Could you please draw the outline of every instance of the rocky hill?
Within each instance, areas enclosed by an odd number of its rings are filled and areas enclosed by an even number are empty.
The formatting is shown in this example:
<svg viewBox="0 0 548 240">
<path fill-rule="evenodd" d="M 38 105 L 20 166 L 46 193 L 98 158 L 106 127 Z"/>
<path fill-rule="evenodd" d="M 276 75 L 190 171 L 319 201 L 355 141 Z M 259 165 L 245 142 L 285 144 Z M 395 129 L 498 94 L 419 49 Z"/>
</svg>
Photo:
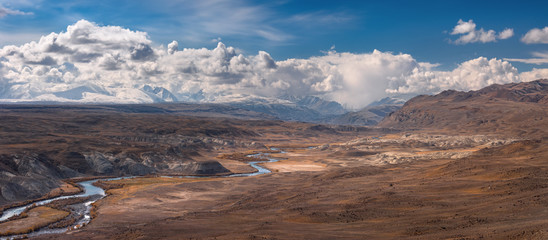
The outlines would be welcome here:
<svg viewBox="0 0 548 240">
<path fill-rule="evenodd" d="M 230 172 L 217 162 L 200 154 L 214 149 L 246 147 L 264 149 L 264 145 L 245 140 L 258 134 L 239 125 L 247 121 L 233 119 L 180 116 L 188 106 L 162 105 L 76 105 L 66 106 L 54 105 L 50 106 L 28 105 L 2 105 L 0 109 L 0 193 L 0 204 L 40 197 L 60 185 L 60 179 L 96 176 L 125 176 L 132 175 L 165 174 L 173 175 L 226 174 Z M 198 109 L 206 110 L 207 106 L 202 106 Z"/>
<path fill-rule="evenodd" d="M 451 90 L 445 91 L 433 96 L 420 95 L 410 100 L 399 110 L 389 114 L 378 126 L 407 130 L 416 129 L 426 129 L 459 133 L 475 132 L 482 133 L 489 133 L 512 134 L 519 136 L 532 135 L 542 137 L 548 127 L 548 79 L 535 80 L 537 81 L 499 85 L 492 85 L 476 91 L 463 92 Z"/>
<path fill-rule="evenodd" d="M 217 104 L 194 104 L 164 103 L 163 104 L 107 105 L 52 105 L 16 104 L 0 105 L 0 179 L 0 206 L 9 203 L 41 197 L 63 184 L 60 180 L 77 177 L 110 176 L 139 176 L 151 174 L 166 175 L 222 175 L 232 172 L 219 162 L 216 155 L 224 151 L 237 151 L 234 149 L 266 149 L 266 140 L 270 133 L 275 141 L 288 136 L 300 139 L 324 138 L 328 136 L 341 136 L 340 132 L 359 131 L 367 131 L 368 129 L 355 127 L 333 128 L 327 126 L 302 123 L 289 123 L 276 120 L 271 116 L 230 106 Z"/>
</svg>

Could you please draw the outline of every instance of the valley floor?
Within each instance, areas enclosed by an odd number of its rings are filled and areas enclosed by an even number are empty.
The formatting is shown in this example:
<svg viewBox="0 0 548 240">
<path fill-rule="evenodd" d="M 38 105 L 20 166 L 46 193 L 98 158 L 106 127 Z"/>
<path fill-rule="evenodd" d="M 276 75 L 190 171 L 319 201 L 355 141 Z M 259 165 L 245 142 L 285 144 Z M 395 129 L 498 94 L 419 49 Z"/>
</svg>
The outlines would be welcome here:
<svg viewBox="0 0 548 240">
<path fill-rule="evenodd" d="M 273 173 L 252 177 L 189 179 L 156 177 L 121 180 L 112 184 L 120 187 L 107 191 L 110 195 L 98 202 L 96 218 L 86 227 L 58 235 L 41 235 L 38 239 L 544 239 L 548 238 L 548 142 L 539 140 L 535 141 L 519 139 L 496 139 L 476 136 L 447 138 L 440 136 L 394 134 L 377 137 L 372 136 L 348 142 L 333 143 L 315 141 L 313 149 L 302 146 L 281 146 L 286 153 L 273 154 L 282 161 L 265 164 Z M 220 159 L 223 165 L 233 171 L 246 171 L 245 165 L 235 160 Z M 437 146 L 433 142 L 446 143 Z"/>
</svg>

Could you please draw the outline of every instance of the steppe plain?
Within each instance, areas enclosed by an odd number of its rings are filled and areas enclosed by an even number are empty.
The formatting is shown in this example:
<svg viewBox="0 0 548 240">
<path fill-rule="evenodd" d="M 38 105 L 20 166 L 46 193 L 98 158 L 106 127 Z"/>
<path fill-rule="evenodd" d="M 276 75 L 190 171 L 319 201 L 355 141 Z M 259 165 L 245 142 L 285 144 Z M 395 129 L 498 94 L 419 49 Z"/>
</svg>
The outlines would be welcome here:
<svg viewBox="0 0 548 240">
<path fill-rule="evenodd" d="M 546 145 L 537 141 L 518 141 L 506 145 L 480 150 L 476 145 L 445 149 L 387 144 L 374 152 L 404 152 L 406 156 L 421 158 L 394 164 L 365 164 L 370 151 L 352 150 L 353 145 L 334 145 L 322 151 L 318 149 L 284 148 L 287 153 L 273 155 L 288 159 L 266 165 L 274 173 L 260 176 L 244 178 L 215 178 L 200 180 L 190 179 L 143 178 L 119 181 L 124 187 L 109 190 L 110 196 L 98 202 L 98 216 L 85 228 L 59 236 L 42 236 L 46 239 L 102 238 L 121 239 L 401 239 L 478 239 L 485 238 L 508 239 L 542 239 L 547 237 L 548 222 L 547 218 L 548 194 Z M 465 158 L 453 158 L 423 156 L 437 152 L 467 153 Z M 396 139 L 402 135 L 387 135 Z"/>
<path fill-rule="evenodd" d="M 230 118 L 211 118 L 133 113 L 109 113 L 78 124 L 88 124 L 93 131 L 65 127 L 76 119 L 90 119 L 96 112 L 74 113 L 63 115 L 52 113 L 56 120 L 51 121 L 38 114 L 33 117 L 17 118 L 18 111 L 12 110 L 3 115 L 24 123 L 36 122 L 27 119 L 42 120 L 43 132 L 32 131 L 34 141 L 15 144 L 11 140 L 9 149 L 45 149 L 53 134 L 66 140 L 63 146 L 93 146 L 95 151 L 109 146 L 108 152 L 119 154 L 121 147 L 133 146 L 124 156 L 145 156 L 147 152 L 160 149 L 170 152 L 169 141 L 162 142 L 133 138 L 111 137 L 126 134 L 133 136 L 161 135 L 163 140 L 178 136 L 203 137 L 199 146 L 182 156 L 196 162 L 215 161 L 234 174 L 253 171 L 246 163 L 248 154 L 279 149 L 283 152 L 272 151 L 271 156 L 281 160 L 264 164 L 272 173 L 248 177 L 177 178 L 165 176 L 169 169 L 150 173 L 143 177 L 105 182 L 109 195 L 95 203 L 93 220 L 83 228 L 56 235 L 40 235 L 35 239 L 547 239 L 548 235 L 548 112 L 546 102 L 548 81 L 538 81 L 537 91 L 530 90 L 530 85 L 510 86 L 476 92 L 459 99 L 459 92 L 445 92 L 432 98 L 454 99 L 427 104 L 429 99 L 421 99 L 409 102 L 400 110 L 388 117 L 377 127 L 332 126 L 269 120 L 241 120 Z M 540 92 L 545 98 L 509 98 L 505 91 L 513 92 L 516 88 L 528 90 L 520 95 Z M 505 114 L 507 109 L 521 109 L 521 117 Z M 65 150 L 49 150 L 42 154 L 63 155 Z M 113 147 L 105 139 L 120 141 L 121 145 Z M 460 117 L 457 124 L 452 117 L 443 110 Z M 115 167 L 112 173 L 128 174 L 120 170 Z M 12 132 L 11 139 L 19 139 L 18 133 Z M 99 131 L 108 125 L 109 132 Z M 10 154 L 4 146 L 2 154 Z M 67 129 L 73 132 L 60 136 Z"/>
</svg>

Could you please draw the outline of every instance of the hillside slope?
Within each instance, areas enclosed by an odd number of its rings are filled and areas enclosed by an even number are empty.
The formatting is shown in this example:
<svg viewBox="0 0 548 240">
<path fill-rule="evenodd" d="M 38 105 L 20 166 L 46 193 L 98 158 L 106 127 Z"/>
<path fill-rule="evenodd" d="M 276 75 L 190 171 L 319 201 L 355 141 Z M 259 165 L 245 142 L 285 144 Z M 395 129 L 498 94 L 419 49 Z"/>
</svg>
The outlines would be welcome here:
<svg viewBox="0 0 548 240">
<path fill-rule="evenodd" d="M 535 80 L 537 81 L 499 85 L 492 85 L 477 91 L 462 92 L 451 90 L 445 91 L 433 96 L 418 96 L 410 100 L 399 110 L 390 114 L 378 124 L 382 127 L 388 127 L 405 130 L 424 129 L 457 133 L 466 133 L 470 132 L 510 134 L 520 136 L 534 136 L 541 137 L 548 127 L 548 79 Z"/>
<path fill-rule="evenodd" d="M 162 103 L 164 104 L 104 105 L 51 105 L 17 104 L 0 105 L 0 180 L 0 207 L 5 204 L 41 197 L 63 184 L 60 180 L 77 177 L 110 176 L 139 176 L 151 174 L 166 175 L 218 175 L 229 174 L 231 170 L 224 167 L 216 156 L 225 151 L 232 152 L 236 149 L 257 150 L 265 149 L 267 144 L 282 142 L 287 143 L 289 139 L 298 139 L 299 144 L 316 139 L 324 139 L 328 137 L 344 137 L 346 131 L 351 138 L 359 132 L 368 132 L 369 128 L 357 127 L 330 127 L 322 125 L 292 122 L 282 122 L 269 115 L 220 104 L 186 104 Z M 239 164 L 230 163 L 232 167 Z"/>
</svg>

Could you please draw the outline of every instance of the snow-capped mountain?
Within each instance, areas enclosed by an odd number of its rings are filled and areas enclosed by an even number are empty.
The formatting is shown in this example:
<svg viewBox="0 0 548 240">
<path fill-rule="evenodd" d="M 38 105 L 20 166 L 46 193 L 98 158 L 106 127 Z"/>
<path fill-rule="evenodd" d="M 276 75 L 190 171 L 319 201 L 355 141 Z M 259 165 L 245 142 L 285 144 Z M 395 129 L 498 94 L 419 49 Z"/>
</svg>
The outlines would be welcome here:
<svg viewBox="0 0 548 240">
<path fill-rule="evenodd" d="M 406 101 L 402 98 L 390 97 L 386 97 L 370 104 L 366 107 L 360 110 L 354 112 L 350 112 L 334 117 L 327 122 L 334 124 L 351 125 L 375 125 L 384 119 L 384 117 L 391 113 L 398 110 L 404 105 Z"/>
<path fill-rule="evenodd" d="M 67 90 L 63 91 L 56 92 L 52 93 L 57 97 L 62 99 L 75 100 L 82 100 L 88 93 L 96 94 L 111 95 L 105 89 L 98 86 L 93 85 L 90 85 L 86 86 L 82 86 Z"/>
<path fill-rule="evenodd" d="M 178 102 L 178 100 L 176 96 L 166 89 L 162 87 L 152 87 L 148 85 L 145 85 L 141 90 L 146 93 L 152 98 L 153 98 L 154 102 Z"/>
<path fill-rule="evenodd" d="M 384 105 L 403 105 L 406 101 L 406 100 L 402 98 L 390 97 L 386 97 L 379 100 L 373 102 L 368 105 L 367 107 L 372 107 Z"/>
<path fill-rule="evenodd" d="M 308 108 L 316 111 L 323 115 L 334 115 L 343 114 L 347 112 L 342 105 L 337 102 L 333 101 L 328 101 L 315 96 L 286 96 L 281 99 L 286 99 L 300 106 Z"/>
<path fill-rule="evenodd" d="M 279 98 L 269 98 L 245 95 L 235 95 L 228 97 L 218 98 L 216 101 L 236 107 L 257 112 L 268 114 L 283 120 L 297 121 L 314 122 L 323 122 L 324 120 L 339 114 L 348 112 L 338 103 L 333 101 L 327 101 L 315 96 L 306 96 L 302 97 L 294 96 L 287 96 Z"/>
</svg>

